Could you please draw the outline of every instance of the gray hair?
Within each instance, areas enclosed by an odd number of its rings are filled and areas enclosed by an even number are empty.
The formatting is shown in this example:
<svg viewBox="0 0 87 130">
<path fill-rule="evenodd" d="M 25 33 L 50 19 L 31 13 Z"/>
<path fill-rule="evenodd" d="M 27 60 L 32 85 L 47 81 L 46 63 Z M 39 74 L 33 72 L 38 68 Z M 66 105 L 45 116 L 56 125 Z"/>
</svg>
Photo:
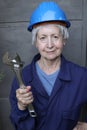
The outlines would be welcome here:
<svg viewBox="0 0 87 130">
<path fill-rule="evenodd" d="M 63 26 L 56 24 L 57 25 L 55 26 L 59 28 L 60 32 L 60 34 L 64 37 L 62 38 L 67 40 L 69 37 L 69 33 L 67 28 Z M 37 26 L 39 27 L 33 28 L 32 33 L 32 44 L 35 44 L 36 40 L 37 34 L 39 30 L 42 26 Z M 51 24 L 54 25 L 55 25 L 55 24 Z"/>
</svg>

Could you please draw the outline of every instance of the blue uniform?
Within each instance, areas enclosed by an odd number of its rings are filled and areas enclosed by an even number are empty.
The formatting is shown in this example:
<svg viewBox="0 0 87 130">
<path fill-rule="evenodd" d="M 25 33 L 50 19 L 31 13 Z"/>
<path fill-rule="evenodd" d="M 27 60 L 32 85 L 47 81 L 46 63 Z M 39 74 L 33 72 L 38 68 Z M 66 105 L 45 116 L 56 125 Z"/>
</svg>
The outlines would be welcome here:
<svg viewBox="0 0 87 130">
<path fill-rule="evenodd" d="M 37 114 L 37 117 L 35 118 L 30 117 L 28 110 L 26 110 L 22 111 L 18 109 L 17 104 L 16 94 L 15 92 L 18 87 L 18 82 L 14 79 L 11 90 L 10 95 L 11 108 L 11 112 L 10 116 L 11 120 L 14 125 L 16 130 L 71 130 L 74 128 L 78 121 L 80 114 L 81 110 L 81 106 L 85 103 L 87 103 L 87 69 L 68 61 L 62 56 L 61 57 L 61 65 L 59 74 L 56 79 L 51 95 L 49 96 L 43 86 L 37 74 L 35 66 L 36 61 L 40 58 L 40 55 L 39 54 L 35 56 L 31 64 L 27 66 L 23 69 L 23 71 L 22 75 L 24 83 L 27 87 L 29 84 L 32 88 L 32 92 L 34 97 L 34 101 L 33 103 L 35 110 Z"/>
</svg>

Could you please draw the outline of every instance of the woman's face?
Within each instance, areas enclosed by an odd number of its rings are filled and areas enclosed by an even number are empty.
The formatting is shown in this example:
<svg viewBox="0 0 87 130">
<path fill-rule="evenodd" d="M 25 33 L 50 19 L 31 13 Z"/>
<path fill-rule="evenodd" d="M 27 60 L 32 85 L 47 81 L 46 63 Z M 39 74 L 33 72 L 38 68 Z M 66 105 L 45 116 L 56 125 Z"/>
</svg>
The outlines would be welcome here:
<svg viewBox="0 0 87 130">
<path fill-rule="evenodd" d="M 54 25 L 44 25 L 46 26 L 42 26 L 39 30 L 37 34 L 36 43 L 36 47 L 38 50 L 42 58 L 49 60 L 54 60 L 56 58 L 60 57 L 61 54 L 63 49 L 64 41 L 62 36 L 59 31 L 59 28 Z"/>
</svg>

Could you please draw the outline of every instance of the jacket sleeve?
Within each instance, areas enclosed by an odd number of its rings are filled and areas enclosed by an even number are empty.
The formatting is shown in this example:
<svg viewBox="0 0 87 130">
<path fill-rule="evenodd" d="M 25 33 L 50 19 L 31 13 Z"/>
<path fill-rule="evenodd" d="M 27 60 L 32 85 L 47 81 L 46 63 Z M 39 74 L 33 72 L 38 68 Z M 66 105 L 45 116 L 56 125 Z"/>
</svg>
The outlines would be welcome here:
<svg viewBox="0 0 87 130">
<path fill-rule="evenodd" d="M 17 104 L 16 93 L 16 89 L 19 87 L 17 82 L 15 78 L 14 81 L 13 81 L 11 89 L 9 98 L 10 100 L 11 107 L 10 116 L 11 121 L 15 128 L 15 130 L 34 130 L 35 119 L 31 117 L 30 117 L 29 113 L 27 109 L 22 111 L 23 110 L 19 110 Z"/>
<path fill-rule="evenodd" d="M 87 124 L 87 70 L 86 68 L 83 76 L 82 85 L 83 90 L 82 88 L 81 92 L 83 92 L 83 96 L 81 96 L 83 100 L 83 104 L 84 103 L 82 107 L 81 115 L 81 119 L 79 119 L 83 122 L 86 122 Z"/>
</svg>

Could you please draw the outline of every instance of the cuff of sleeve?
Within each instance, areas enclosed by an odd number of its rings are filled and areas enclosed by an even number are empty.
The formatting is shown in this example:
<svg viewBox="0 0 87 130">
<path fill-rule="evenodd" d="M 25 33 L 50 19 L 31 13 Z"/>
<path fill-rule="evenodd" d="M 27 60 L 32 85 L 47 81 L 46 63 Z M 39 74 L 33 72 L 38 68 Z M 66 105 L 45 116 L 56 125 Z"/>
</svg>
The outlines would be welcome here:
<svg viewBox="0 0 87 130">
<path fill-rule="evenodd" d="M 17 108 L 16 107 L 15 112 L 11 115 L 11 119 L 12 117 L 13 119 L 16 124 L 21 121 L 26 119 L 29 115 L 28 109 L 24 110 L 20 110 Z"/>
</svg>

